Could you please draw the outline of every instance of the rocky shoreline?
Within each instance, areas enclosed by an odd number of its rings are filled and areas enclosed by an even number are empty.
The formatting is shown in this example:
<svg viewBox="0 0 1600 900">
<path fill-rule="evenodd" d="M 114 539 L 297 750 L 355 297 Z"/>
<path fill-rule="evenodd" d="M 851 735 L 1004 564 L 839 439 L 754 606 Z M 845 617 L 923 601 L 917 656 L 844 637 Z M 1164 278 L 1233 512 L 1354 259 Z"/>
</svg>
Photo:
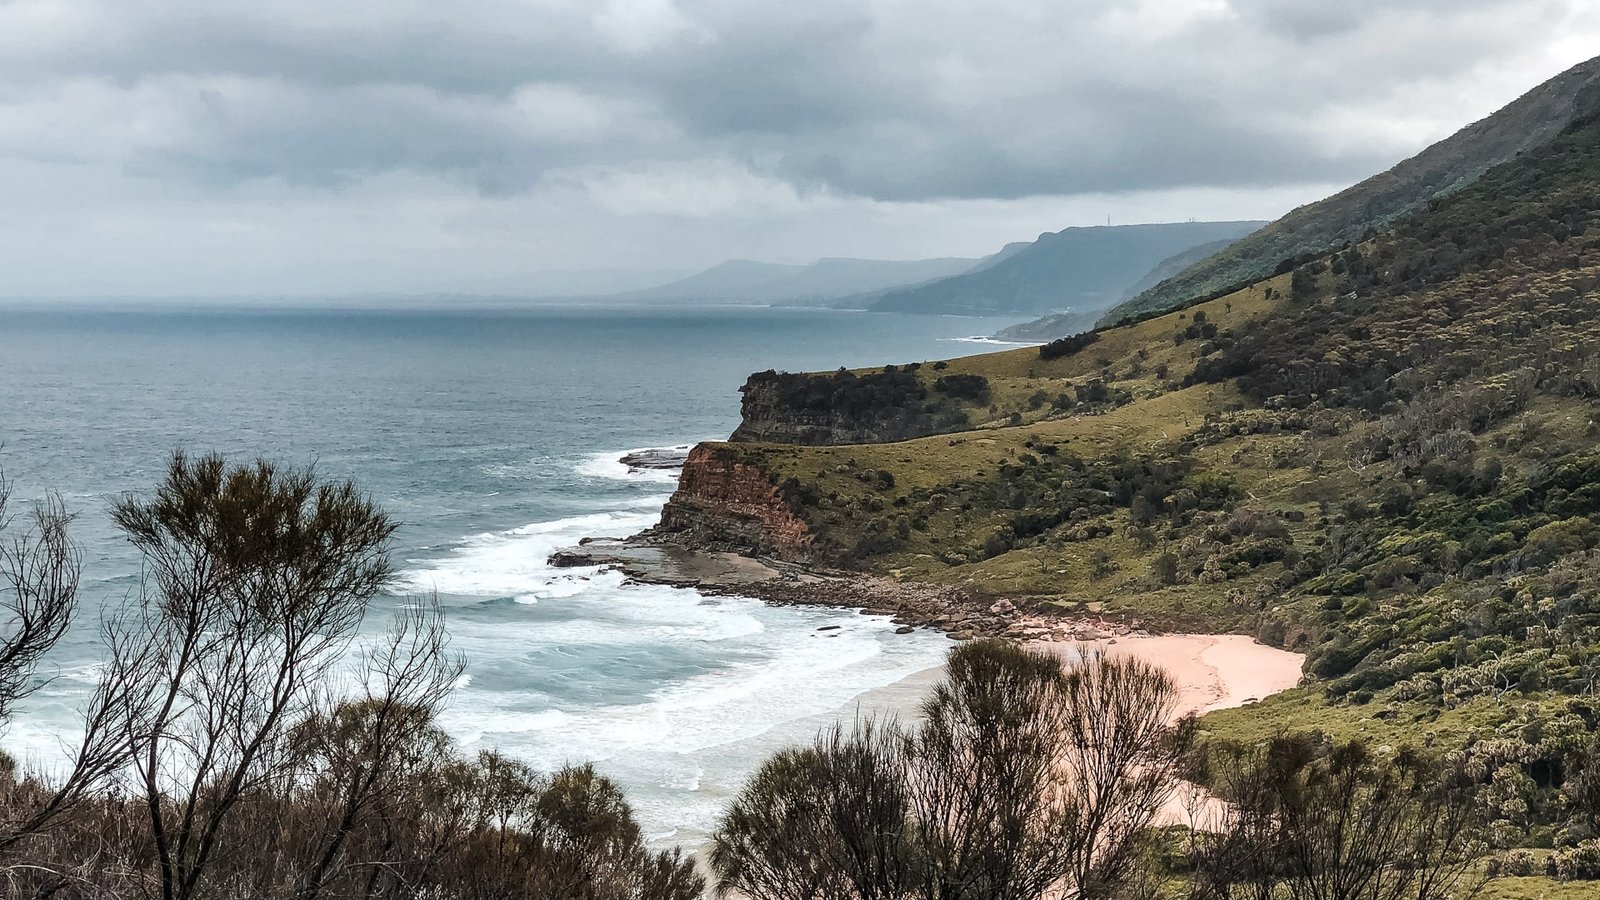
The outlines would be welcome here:
<svg viewBox="0 0 1600 900">
<path fill-rule="evenodd" d="M 693 589 L 708 595 L 751 597 L 773 605 L 858 609 L 863 615 L 888 616 L 901 634 L 923 628 L 939 630 L 954 640 L 994 637 L 1020 641 L 1116 641 L 1118 637 L 1147 635 L 1138 621 L 1110 621 L 1102 617 L 1064 614 L 1009 600 L 979 600 L 957 587 L 902 581 L 884 576 L 804 565 L 754 555 L 734 549 L 720 550 L 689 546 L 665 537 L 659 527 L 631 537 L 591 537 L 548 556 L 548 564 L 557 568 L 592 568 L 623 573 L 631 582 Z M 694 450 L 684 447 L 633 450 L 618 459 L 631 470 L 681 471 Z"/>
<path fill-rule="evenodd" d="M 1123 622 L 1088 616 L 1069 616 L 1027 607 L 1005 599 L 985 604 L 956 587 L 904 581 L 877 575 L 811 568 L 723 551 L 708 551 L 655 541 L 617 538 L 591 538 L 576 547 L 557 551 L 549 557 L 549 564 L 559 568 L 592 567 L 621 572 L 632 582 L 694 589 L 706 594 L 755 598 L 774 605 L 859 609 L 863 615 L 888 616 L 903 634 L 922 628 L 938 629 L 954 640 L 995 637 L 1021 641 L 1114 641 L 1119 637 L 1147 634 L 1137 621 Z"/>
</svg>

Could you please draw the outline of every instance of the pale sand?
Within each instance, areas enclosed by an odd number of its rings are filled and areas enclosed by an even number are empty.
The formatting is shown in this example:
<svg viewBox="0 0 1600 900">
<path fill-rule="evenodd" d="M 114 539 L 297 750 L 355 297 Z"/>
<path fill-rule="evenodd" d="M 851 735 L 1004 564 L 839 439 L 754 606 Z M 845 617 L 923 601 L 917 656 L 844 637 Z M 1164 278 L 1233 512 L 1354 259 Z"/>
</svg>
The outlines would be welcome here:
<svg viewBox="0 0 1600 900">
<path fill-rule="evenodd" d="M 1118 636 L 1115 641 L 1077 642 L 1045 641 L 1030 646 L 1055 652 L 1072 661 L 1081 647 L 1098 647 L 1113 657 L 1136 657 L 1167 670 L 1178 686 L 1177 716 L 1240 706 L 1298 685 L 1305 656 L 1264 645 L 1243 635 L 1159 635 L 1155 636 Z M 945 674 L 942 665 L 924 670 L 891 684 L 869 690 L 856 699 L 850 709 L 857 717 L 892 714 L 908 725 L 916 721 L 921 703 Z"/>
<path fill-rule="evenodd" d="M 1119 637 L 1115 642 L 1094 642 L 1112 657 L 1135 657 L 1167 670 L 1179 688 L 1174 717 L 1242 706 L 1299 685 L 1305 656 L 1263 645 L 1244 635 L 1163 635 Z M 1184 825 L 1214 831 L 1225 815 L 1224 805 L 1193 784 L 1183 783 L 1157 812 L 1155 825 Z M 1045 641 L 1037 644 L 1072 659 L 1082 644 Z"/>
<path fill-rule="evenodd" d="M 1248 636 L 1234 635 L 1119 636 L 1114 643 L 1104 641 L 1087 644 L 1101 648 L 1112 657 L 1136 657 L 1170 672 L 1179 689 L 1178 716 L 1192 712 L 1197 714 L 1239 706 L 1297 686 L 1300 680 L 1305 656 L 1260 644 Z M 1068 642 L 1043 642 L 1033 645 L 1071 656 L 1080 644 Z"/>
</svg>

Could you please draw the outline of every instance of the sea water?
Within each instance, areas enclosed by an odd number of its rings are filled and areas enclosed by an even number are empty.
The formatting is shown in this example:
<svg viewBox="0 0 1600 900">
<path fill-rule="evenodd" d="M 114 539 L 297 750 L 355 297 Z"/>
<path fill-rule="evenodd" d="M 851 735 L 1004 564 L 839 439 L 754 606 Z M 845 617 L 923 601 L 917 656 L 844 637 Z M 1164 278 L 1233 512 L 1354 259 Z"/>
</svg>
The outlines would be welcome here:
<svg viewBox="0 0 1600 900">
<path fill-rule="evenodd" d="M 56 490 L 78 516 L 73 532 L 83 551 L 82 614 L 43 672 L 51 679 L 9 723 L 0 747 L 38 766 L 61 759 L 78 708 L 98 673 L 97 613 L 138 591 L 139 558 L 110 525 L 106 505 L 122 492 L 149 492 L 174 448 L 315 465 L 326 477 L 354 479 L 401 522 L 394 553 L 399 582 L 375 607 L 367 627 L 381 630 L 390 611 L 422 594 L 438 594 L 452 643 L 468 664 L 441 723 L 467 752 L 493 747 L 545 769 L 589 761 L 622 784 L 653 842 L 696 844 L 712 826 L 720 809 L 765 756 L 838 720 L 885 710 L 905 712 L 917 697 L 915 676 L 937 665 L 948 642 L 930 631 L 897 636 L 885 620 L 844 610 L 770 607 L 750 599 L 704 596 L 692 590 L 627 584 L 615 573 L 548 567 L 547 554 L 587 536 L 626 536 L 654 523 L 674 484 L 667 472 L 631 472 L 617 460 L 628 449 L 679 445 L 726 436 L 738 422 L 738 385 L 760 369 L 815 370 L 923 360 L 974 352 L 961 338 L 1006 324 L 981 320 L 755 308 L 574 305 L 470 311 L 189 308 L 0 308 L 0 464 L 23 501 Z"/>
</svg>

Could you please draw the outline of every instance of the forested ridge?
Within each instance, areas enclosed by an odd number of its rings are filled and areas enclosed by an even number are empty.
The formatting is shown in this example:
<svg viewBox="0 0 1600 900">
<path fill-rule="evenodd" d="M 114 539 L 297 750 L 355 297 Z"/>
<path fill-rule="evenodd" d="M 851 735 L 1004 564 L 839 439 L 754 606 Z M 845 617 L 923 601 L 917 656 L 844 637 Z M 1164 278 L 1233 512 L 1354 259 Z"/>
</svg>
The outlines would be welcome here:
<svg viewBox="0 0 1600 900">
<path fill-rule="evenodd" d="M 1540 85 L 1495 114 L 1471 124 L 1414 157 L 1324 200 L 1296 209 L 1260 231 L 1148 289 L 1108 312 L 1101 321 L 1106 324 L 1166 312 L 1198 299 L 1215 297 L 1272 274 L 1284 261 L 1318 256 L 1375 230 L 1384 229 L 1413 212 L 1466 187 L 1495 166 L 1542 148 L 1569 124 L 1595 112 L 1600 103 L 1600 60 L 1591 60 L 1578 65 Z"/>
</svg>

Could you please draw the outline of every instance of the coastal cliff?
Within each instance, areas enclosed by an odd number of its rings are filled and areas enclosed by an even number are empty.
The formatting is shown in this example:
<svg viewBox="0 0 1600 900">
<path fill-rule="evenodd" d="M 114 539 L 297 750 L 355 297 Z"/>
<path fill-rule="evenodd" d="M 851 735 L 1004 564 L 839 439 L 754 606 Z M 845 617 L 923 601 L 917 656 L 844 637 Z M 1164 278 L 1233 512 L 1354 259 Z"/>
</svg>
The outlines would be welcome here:
<svg viewBox="0 0 1600 900">
<path fill-rule="evenodd" d="M 730 550 L 796 562 L 810 562 L 813 539 L 807 524 L 790 510 L 770 474 L 742 460 L 729 448 L 715 444 L 701 444 L 692 450 L 685 461 L 677 490 L 663 510 L 660 522 L 650 533 L 651 538 L 701 549 Z"/>
</svg>

